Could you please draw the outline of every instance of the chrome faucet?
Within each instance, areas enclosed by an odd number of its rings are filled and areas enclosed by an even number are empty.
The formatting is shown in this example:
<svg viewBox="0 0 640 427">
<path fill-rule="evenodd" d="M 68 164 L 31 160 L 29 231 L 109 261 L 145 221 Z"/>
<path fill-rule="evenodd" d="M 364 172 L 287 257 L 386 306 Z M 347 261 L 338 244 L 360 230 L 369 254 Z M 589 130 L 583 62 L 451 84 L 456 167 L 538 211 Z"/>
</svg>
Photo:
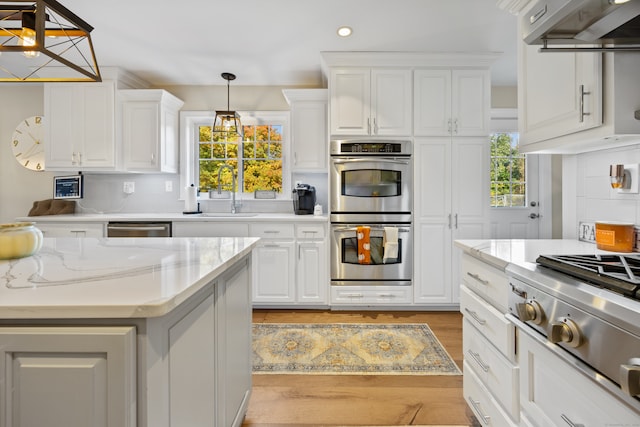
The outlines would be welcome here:
<svg viewBox="0 0 640 427">
<path fill-rule="evenodd" d="M 236 203 L 236 196 L 237 184 L 235 176 L 233 167 L 227 164 L 224 164 L 219 167 L 218 174 L 218 186 L 217 188 L 218 194 L 221 194 L 221 173 L 223 169 L 227 169 L 231 172 L 232 178 L 232 196 L 231 213 L 234 214 L 236 213 L 236 209 L 238 205 Z"/>
</svg>

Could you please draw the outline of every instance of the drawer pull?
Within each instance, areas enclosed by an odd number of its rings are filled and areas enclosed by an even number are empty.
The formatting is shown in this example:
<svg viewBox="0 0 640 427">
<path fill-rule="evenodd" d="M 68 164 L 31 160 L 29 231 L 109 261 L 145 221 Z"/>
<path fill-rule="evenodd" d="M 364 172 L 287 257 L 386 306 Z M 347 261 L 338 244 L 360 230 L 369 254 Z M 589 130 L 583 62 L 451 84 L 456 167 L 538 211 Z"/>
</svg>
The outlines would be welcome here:
<svg viewBox="0 0 640 427">
<path fill-rule="evenodd" d="M 364 296 L 363 294 L 357 293 L 352 293 L 348 294 L 344 294 L 344 297 L 351 298 L 363 298 Z"/>
<path fill-rule="evenodd" d="M 265 229 L 264 234 L 278 234 L 281 232 L 277 230 L 266 230 Z"/>
<path fill-rule="evenodd" d="M 577 424 L 572 422 L 566 415 L 562 414 L 561 415 L 561 419 L 567 423 L 570 427 L 584 427 L 584 425 L 582 424 Z"/>
<path fill-rule="evenodd" d="M 393 294 L 378 294 L 378 297 L 383 298 L 394 298 L 397 296 Z"/>
<path fill-rule="evenodd" d="M 474 359 L 484 372 L 488 372 L 489 370 L 489 365 L 485 364 L 482 360 L 479 353 L 476 353 L 469 349 L 468 352 L 473 359 Z"/>
<path fill-rule="evenodd" d="M 489 281 L 487 280 L 482 279 L 478 274 L 467 272 L 467 275 L 471 277 L 484 285 L 489 285 Z"/>
<path fill-rule="evenodd" d="M 486 415 L 483 414 L 481 409 L 480 406 L 480 402 L 478 401 L 473 400 L 471 396 L 468 397 L 469 401 L 471 404 L 477 415 L 484 420 L 485 424 L 488 424 L 490 421 L 490 416 Z"/>
<path fill-rule="evenodd" d="M 486 320 L 483 319 L 478 316 L 477 312 L 469 310 L 468 308 L 465 308 L 465 310 L 475 321 L 481 325 L 485 325 L 486 324 Z"/>
</svg>

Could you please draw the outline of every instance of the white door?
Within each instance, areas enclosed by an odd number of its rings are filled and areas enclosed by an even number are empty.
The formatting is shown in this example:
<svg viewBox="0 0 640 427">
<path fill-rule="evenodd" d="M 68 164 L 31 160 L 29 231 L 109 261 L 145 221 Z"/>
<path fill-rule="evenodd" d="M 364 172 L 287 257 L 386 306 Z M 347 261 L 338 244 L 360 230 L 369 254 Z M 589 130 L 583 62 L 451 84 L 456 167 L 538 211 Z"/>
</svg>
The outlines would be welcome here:
<svg viewBox="0 0 640 427">
<path fill-rule="evenodd" d="M 538 155 L 526 154 L 526 173 L 525 180 L 526 196 L 523 204 L 519 206 L 495 206 L 493 199 L 490 207 L 491 239 L 534 239 L 540 237 L 540 225 L 542 217 L 542 210 L 550 214 L 551 208 L 545 209 L 546 201 L 541 204 L 539 190 L 540 164 Z M 493 109 L 491 125 L 493 133 L 503 132 L 508 133 L 516 132 L 517 126 L 517 113 L 511 109 Z M 545 172 L 551 174 L 549 170 Z M 503 203 L 508 205 L 511 203 Z"/>
</svg>

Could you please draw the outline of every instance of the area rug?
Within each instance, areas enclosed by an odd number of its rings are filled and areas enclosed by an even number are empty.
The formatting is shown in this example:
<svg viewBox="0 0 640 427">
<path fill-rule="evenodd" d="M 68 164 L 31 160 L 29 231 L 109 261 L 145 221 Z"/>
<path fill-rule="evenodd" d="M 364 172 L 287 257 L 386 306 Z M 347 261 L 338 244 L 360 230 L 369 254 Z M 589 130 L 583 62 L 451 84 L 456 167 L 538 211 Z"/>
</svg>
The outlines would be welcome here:
<svg viewBox="0 0 640 427">
<path fill-rule="evenodd" d="M 253 372 L 259 374 L 326 374 L 391 375 L 462 375 L 460 370 L 426 324 L 278 324 L 256 323 L 253 326 Z"/>
</svg>

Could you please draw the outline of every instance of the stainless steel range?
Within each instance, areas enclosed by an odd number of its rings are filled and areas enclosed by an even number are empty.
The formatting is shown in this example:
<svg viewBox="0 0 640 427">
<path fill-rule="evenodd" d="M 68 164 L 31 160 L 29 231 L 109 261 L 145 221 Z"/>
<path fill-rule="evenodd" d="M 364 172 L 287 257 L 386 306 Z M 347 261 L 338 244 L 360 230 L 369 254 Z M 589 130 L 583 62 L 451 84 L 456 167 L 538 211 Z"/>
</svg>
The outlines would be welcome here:
<svg viewBox="0 0 640 427">
<path fill-rule="evenodd" d="M 637 413 L 640 420 L 640 255 L 605 254 L 601 255 L 542 255 L 537 260 L 538 266 L 533 270 L 511 265 L 506 270 L 510 278 L 509 312 L 507 316 L 519 329 L 534 330 L 546 338 L 547 347 L 602 387 Z"/>
</svg>

